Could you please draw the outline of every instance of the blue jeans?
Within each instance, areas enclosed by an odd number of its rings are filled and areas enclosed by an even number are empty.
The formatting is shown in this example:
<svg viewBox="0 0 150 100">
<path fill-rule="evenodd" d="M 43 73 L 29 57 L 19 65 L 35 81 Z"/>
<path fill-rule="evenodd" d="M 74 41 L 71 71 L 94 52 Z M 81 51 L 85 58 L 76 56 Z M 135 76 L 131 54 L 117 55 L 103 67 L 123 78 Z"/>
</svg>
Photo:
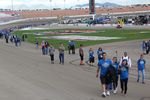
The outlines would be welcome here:
<svg viewBox="0 0 150 100">
<path fill-rule="evenodd" d="M 48 55 L 48 47 L 46 47 L 45 50 L 45 55 Z"/>
<path fill-rule="evenodd" d="M 38 44 L 36 44 L 36 48 L 38 48 Z"/>
<path fill-rule="evenodd" d="M 145 70 L 138 70 L 138 81 L 140 78 L 140 71 L 142 74 L 142 82 L 144 82 L 145 74 Z"/>
<path fill-rule="evenodd" d="M 64 54 L 59 54 L 59 56 L 60 64 L 64 64 Z"/>
</svg>

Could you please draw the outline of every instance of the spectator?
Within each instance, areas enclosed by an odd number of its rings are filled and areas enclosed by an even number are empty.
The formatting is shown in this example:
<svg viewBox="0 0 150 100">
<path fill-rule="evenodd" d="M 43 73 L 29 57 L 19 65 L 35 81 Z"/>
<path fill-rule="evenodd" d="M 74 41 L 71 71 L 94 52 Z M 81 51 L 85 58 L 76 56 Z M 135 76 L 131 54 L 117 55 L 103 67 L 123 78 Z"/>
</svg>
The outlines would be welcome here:
<svg viewBox="0 0 150 100">
<path fill-rule="evenodd" d="M 146 41 L 144 41 L 143 40 L 142 45 L 143 54 L 145 54 L 147 46 L 146 45 Z"/>
<path fill-rule="evenodd" d="M 39 44 L 37 37 L 35 42 L 36 46 L 37 50 L 39 47 L 38 48 Z"/>
<path fill-rule="evenodd" d="M 95 57 L 94 56 L 94 52 L 92 48 L 90 48 L 89 51 L 89 60 L 90 66 L 93 66 Z"/>
<path fill-rule="evenodd" d="M 84 55 L 83 46 L 84 45 L 80 44 L 79 52 L 80 60 L 80 65 L 84 65 Z"/>
<path fill-rule="evenodd" d="M 103 55 L 103 59 L 101 60 L 99 60 L 98 65 L 96 77 L 98 78 L 99 74 L 99 70 L 100 72 L 100 77 L 102 88 L 103 94 L 102 92 L 102 97 L 106 97 L 107 94 L 109 96 L 110 95 L 110 91 L 106 88 L 106 86 L 110 85 L 106 83 L 108 83 L 112 80 L 108 78 L 108 71 L 110 67 L 112 64 L 111 60 L 109 59 L 107 59 L 107 55 L 104 51 Z"/>
<path fill-rule="evenodd" d="M 120 64 L 118 65 L 121 65 L 123 60 L 126 59 L 127 61 L 128 66 L 131 68 L 131 60 L 129 56 L 128 57 L 127 52 L 124 52 L 124 56 L 122 56 L 122 58 L 120 60 Z"/>
<path fill-rule="evenodd" d="M 140 76 L 140 71 L 142 74 L 142 83 L 145 84 L 144 80 L 145 76 L 145 66 L 146 62 L 142 53 L 140 56 L 140 58 L 137 62 L 138 70 L 138 77 L 137 82 L 139 82 Z"/>
<path fill-rule="evenodd" d="M 103 56 L 103 51 L 101 47 L 99 47 L 99 49 L 97 51 L 98 60 L 99 60 L 103 59 L 102 54 Z"/>
<path fill-rule="evenodd" d="M 64 54 L 65 48 L 63 44 L 61 42 L 59 49 L 59 56 L 60 64 L 64 64 Z"/>
<path fill-rule="evenodd" d="M 45 43 L 44 39 L 41 43 L 42 53 L 44 56 L 45 54 Z"/>
<path fill-rule="evenodd" d="M 50 44 L 49 49 L 49 53 L 51 61 L 51 64 L 54 64 L 54 55 L 55 49 L 52 44 Z"/>
<path fill-rule="evenodd" d="M 128 83 L 129 71 L 129 67 L 127 59 L 123 59 L 122 62 L 122 63 L 119 67 L 120 75 L 120 79 L 121 89 L 121 93 L 122 93 L 126 94 L 127 92 L 128 86 L 127 88 Z"/>
</svg>

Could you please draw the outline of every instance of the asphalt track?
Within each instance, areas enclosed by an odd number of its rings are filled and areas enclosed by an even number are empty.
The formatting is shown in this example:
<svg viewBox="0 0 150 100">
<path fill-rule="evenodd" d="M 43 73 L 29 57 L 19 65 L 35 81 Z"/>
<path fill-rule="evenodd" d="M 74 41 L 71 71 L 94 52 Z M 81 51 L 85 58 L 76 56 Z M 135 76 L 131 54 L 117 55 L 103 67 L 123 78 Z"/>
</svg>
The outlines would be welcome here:
<svg viewBox="0 0 150 100">
<path fill-rule="evenodd" d="M 79 62 L 78 49 L 75 55 L 68 55 L 67 50 L 65 53 L 65 64 L 60 66 L 59 62 L 58 57 L 58 52 L 56 49 L 55 58 L 55 63 L 53 66 L 50 62 L 49 56 L 43 56 L 40 49 L 35 49 L 34 45 L 26 43 L 22 43 L 22 46 L 17 48 L 12 43 L 6 44 L 4 40 L 0 40 L 0 100 L 103 100 L 104 98 L 101 97 L 101 91 L 99 79 L 95 77 L 96 68 L 87 65 L 83 66 L 79 66 Z M 118 55 L 120 58 L 124 51 L 127 51 L 133 62 L 133 66 L 130 70 L 130 75 L 128 87 L 128 92 L 126 96 L 121 95 L 119 87 L 117 95 L 112 94 L 108 97 L 106 97 L 105 100 L 150 100 L 150 55 L 146 55 L 145 58 L 147 62 L 146 75 L 146 84 L 136 83 L 136 77 L 137 73 L 135 65 L 136 65 L 136 61 L 141 53 L 140 46 L 139 46 L 142 40 L 132 41 L 125 42 L 104 44 L 92 46 L 95 50 L 100 46 L 104 48 L 103 49 L 108 51 L 109 58 L 113 57 L 115 53 L 115 50 L 118 50 Z M 85 47 L 84 50 L 87 51 L 91 47 Z M 86 52 L 86 61 L 88 56 Z M 97 63 L 96 61 L 95 67 Z"/>
<path fill-rule="evenodd" d="M 59 62 L 58 57 L 58 52 L 56 49 L 55 58 L 55 63 L 53 66 L 50 62 L 49 56 L 43 56 L 40 49 L 35 49 L 34 45 L 26 43 L 22 43 L 22 46 L 17 48 L 12 43 L 6 44 L 4 40 L 0 40 L 0 100 L 101 100 L 105 99 L 101 97 L 101 91 L 99 79 L 95 78 L 96 71 L 96 67 L 92 67 L 87 64 L 84 66 L 79 66 L 79 55 L 77 49 L 75 55 L 68 55 L 67 50 L 65 53 L 65 64 L 60 66 Z M 112 94 L 111 96 L 104 98 L 107 100 L 150 100 L 150 61 L 150 55 L 146 55 L 145 58 L 147 62 L 146 71 L 146 84 L 136 83 L 137 75 L 136 62 L 139 57 L 141 53 L 140 44 L 142 40 L 133 41 L 113 43 L 97 45 L 83 48 L 86 53 L 86 57 L 85 62 L 88 58 L 88 48 L 93 47 L 96 51 L 100 45 L 104 50 L 106 50 L 110 59 L 115 55 L 115 51 L 118 50 L 118 57 L 121 57 L 124 51 L 127 51 L 129 56 L 132 60 L 133 66 L 130 70 L 130 75 L 128 87 L 128 92 L 126 96 L 121 95 L 119 87 L 117 95 Z M 79 28 L 72 26 L 65 25 L 67 26 L 63 25 L 58 28 Z M 55 24 L 52 28 L 56 28 Z M 98 64 L 96 60 L 95 66 Z M 81 27 L 85 28 L 86 26 Z M 100 27 L 95 27 L 94 28 L 98 28 Z"/>
</svg>

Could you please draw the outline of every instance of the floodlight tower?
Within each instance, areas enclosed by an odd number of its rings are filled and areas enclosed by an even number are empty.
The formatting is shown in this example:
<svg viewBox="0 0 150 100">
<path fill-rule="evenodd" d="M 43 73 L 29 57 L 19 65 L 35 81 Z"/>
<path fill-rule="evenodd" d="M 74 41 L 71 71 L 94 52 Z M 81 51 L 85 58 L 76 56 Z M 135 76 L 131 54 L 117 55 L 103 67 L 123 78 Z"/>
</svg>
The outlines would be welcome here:
<svg viewBox="0 0 150 100">
<path fill-rule="evenodd" d="M 12 9 L 11 7 L 12 11 L 14 10 L 13 0 L 11 0 L 11 5 Z"/>
<path fill-rule="evenodd" d="M 52 0 L 49 0 L 50 4 L 50 10 L 52 10 Z"/>
<path fill-rule="evenodd" d="M 95 14 L 95 0 L 89 0 L 89 14 Z"/>
</svg>

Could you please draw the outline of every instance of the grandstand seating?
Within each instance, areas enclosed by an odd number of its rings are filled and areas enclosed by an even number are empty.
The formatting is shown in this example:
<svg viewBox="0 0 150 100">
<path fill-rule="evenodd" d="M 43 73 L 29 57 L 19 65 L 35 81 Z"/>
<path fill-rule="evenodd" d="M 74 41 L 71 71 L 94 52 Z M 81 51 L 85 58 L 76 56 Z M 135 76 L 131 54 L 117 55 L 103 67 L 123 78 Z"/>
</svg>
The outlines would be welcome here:
<svg viewBox="0 0 150 100">
<path fill-rule="evenodd" d="M 89 14 L 89 10 L 87 9 L 75 9 L 71 10 L 34 10 L 18 11 L 9 11 L 3 12 L 3 13 L 2 15 L 0 11 L 0 16 L 9 15 L 9 16 L 14 14 L 16 15 L 20 15 L 20 17 L 24 19 L 25 18 L 32 18 L 47 17 L 56 17 L 60 16 L 58 17 L 65 16 L 80 15 L 87 15 Z M 150 6 L 124 6 L 126 7 L 114 8 L 96 8 L 96 12 L 97 14 L 108 13 L 117 13 L 128 12 L 143 11 L 150 10 Z"/>
<path fill-rule="evenodd" d="M 87 15 L 89 14 L 89 10 L 87 9 L 76 9 L 72 10 L 53 10 L 33 11 L 35 10 L 31 11 L 21 11 L 16 13 L 19 13 L 22 17 L 23 18 L 29 18 L 44 17 L 52 17 L 56 16 L 54 17 L 61 16 L 65 16 L 80 15 Z M 109 9 L 111 8 L 96 8 L 96 12 L 97 14 L 106 13 L 115 13 L 128 12 L 143 11 L 150 10 L 150 6 L 125 6 L 127 7 L 113 8 Z"/>
</svg>

